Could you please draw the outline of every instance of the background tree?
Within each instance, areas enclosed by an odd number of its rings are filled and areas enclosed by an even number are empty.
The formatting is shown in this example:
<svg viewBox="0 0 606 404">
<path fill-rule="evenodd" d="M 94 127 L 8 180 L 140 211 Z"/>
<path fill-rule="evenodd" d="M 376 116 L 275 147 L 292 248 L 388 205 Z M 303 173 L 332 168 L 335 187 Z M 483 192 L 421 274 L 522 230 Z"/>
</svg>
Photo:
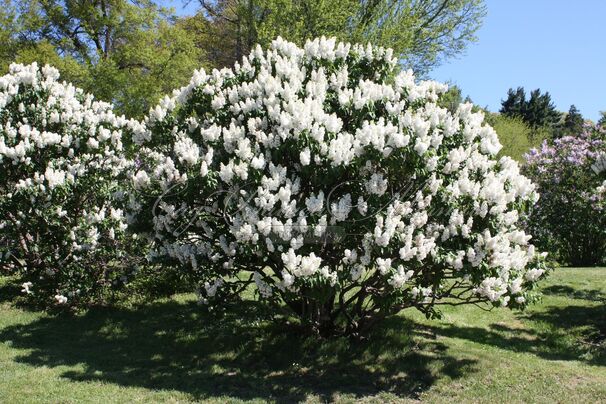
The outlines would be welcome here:
<svg viewBox="0 0 606 404">
<path fill-rule="evenodd" d="M 454 113 L 458 107 L 462 102 L 468 102 L 467 99 L 464 101 L 462 94 L 462 91 L 460 87 L 456 85 L 450 85 L 448 89 L 442 96 L 440 99 L 439 105 L 448 109 L 449 112 Z"/>
<path fill-rule="evenodd" d="M 506 99 L 501 101 L 502 106 L 499 112 L 505 116 L 514 117 L 518 117 L 524 119 L 524 115 L 526 108 L 526 98 L 525 91 L 523 87 L 519 87 L 514 91 L 511 87 L 508 91 L 508 95 Z"/>
<path fill-rule="evenodd" d="M 11 57 L 15 50 L 16 46 L 16 42 L 12 35 L 13 32 L 16 32 L 15 24 L 16 14 L 16 10 L 13 4 L 8 0 L 0 0 L 0 67 L 4 72 L 10 63 Z"/>
<path fill-rule="evenodd" d="M 523 164 L 524 160 L 524 156 L 531 148 L 540 146 L 541 142 L 545 139 L 550 137 L 549 131 L 543 128 L 533 129 L 523 121 L 521 117 L 516 116 L 512 117 L 503 114 L 486 112 L 486 121 L 498 134 L 499 140 L 503 147 L 499 152 L 499 156 L 508 156 Z"/>
<path fill-rule="evenodd" d="M 606 126 L 606 111 L 600 111 L 600 113 L 601 117 L 599 119 L 597 123 L 597 125 L 602 126 Z"/>
<path fill-rule="evenodd" d="M 501 101 L 501 106 L 500 113 L 506 116 L 514 118 L 516 117 L 520 118 L 535 131 L 546 129 L 550 131 L 554 135 L 557 130 L 556 126 L 560 121 L 562 114 L 556 110 L 555 106 L 552 101 L 549 92 L 542 94 L 540 89 L 533 90 L 530 94 L 530 98 L 526 99 L 525 91 L 523 87 L 519 87 L 514 91 L 511 87 L 508 91 L 508 95 L 506 99 Z"/>
<path fill-rule="evenodd" d="M 488 106 L 481 107 L 476 105 L 472 105 L 472 112 L 482 112 L 485 116 L 485 120 L 497 133 L 500 141 L 503 147 L 498 155 L 501 156 L 508 156 L 519 162 L 523 162 L 523 155 L 530 150 L 531 147 L 535 147 L 540 144 L 543 140 L 549 136 L 548 131 L 541 129 L 537 130 L 533 130 L 524 122 L 520 116 L 511 117 L 500 113 L 495 113 L 490 111 Z M 448 90 L 441 95 L 438 101 L 439 106 L 445 108 L 451 113 L 455 113 L 461 104 L 467 103 L 473 104 L 473 100 L 469 95 L 463 96 L 462 90 L 456 83 L 448 86 Z M 524 96 L 522 89 L 522 99 Z"/>
<path fill-rule="evenodd" d="M 0 68 L 5 73 L 10 62 L 52 64 L 60 70 L 63 78 L 104 100 L 113 102 L 117 112 L 135 117 L 140 116 L 163 95 L 184 84 L 194 69 L 230 66 L 249 52 L 256 43 L 266 46 L 278 35 L 301 45 L 306 39 L 324 35 L 352 42 L 370 42 L 394 49 L 403 66 L 412 68 L 421 75 L 445 59 L 460 54 L 468 43 L 476 39 L 475 34 L 485 14 L 483 0 L 301 0 L 198 0 L 200 7 L 198 14 L 188 17 L 179 17 L 153 0 L 0 0 Z"/>
<path fill-rule="evenodd" d="M 463 52 L 468 43 L 477 40 L 475 34 L 481 25 L 486 12 L 483 0 L 363 0 L 355 19 L 353 40 L 370 42 L 393 48 L 399 56 L 404 66 L 412 68 L 418 74 L 425 73 L 445 59 L 456 56 Z"/>
<path fill-rule="evenodd" d="M 561 113 L 557 111 L 551 99 L 549 92 L 541 93 L 540 89 L 536 89 L 531 92 L 530 97 L 525 107 L 524 115 L 524 119 L 532 128 L 545 127 L 552 127 L 560 121 L 561 117 Z"/>
<path fill-rule="evenodd" d="M 565 117 L 560 130 L 557 132 L 558 137 L 565 136 L 573 136 L 578 134 L 582 132 L 584 123 L 583 117 L 575 105 L 571 105 L 569 110 Z"/>
<path fill-rule="evenodd" d="M 176 18 L 172 12 L 149 0 L 36 0 L 12 1 L 4 0 L 0 30 L 3 40 L 2 52 L 6 57 L 5 68 L 8 61 L 48 63 L 59 67 L 63 78 L 74 83 L 102 99 L 113 102 L 117 111 L 133 116 L 140 116 L 165 93 L 184 84 L 199 63 L 199 50 L 184 28 L 175 23 Z"/>
<path fill-rule="evenodd" d="M 199 13 L 192 16 L 186 16 L 178 19 L 176 23 L 179 27 L 186 31 L 189 38 L 193 40 L 195 46 L 198 50 L 199 65 L 205 67 L 211 68 L 218 67 L 229 66 L 234 59 L 233 51 L 235 47 L 233 40 L 233 36 L 229 31 L 229 24 L 225 22 L 220 23 L 209 20 L 203 14 Z"/>
<path fill-rule="evenodd" d="M 199 0 L 201 13 L 195 18 L 203 18 L 210 22 L 214 32 L 221 34 L 221 56 L 217 60 L 221 66 L 230 65 L 244 55 L 257 43 L 266 46 L 278 35 L 300 45 L 307 39 L 323 35 L 353 42 L 369 42 L 394 49 L 403 66 L 413 68 L 417 74 L 425 73 L 445 59 L 456 56 L 463 52 L 468 43 L 476 40 L 475 34 L 481 24 L 486 11 L 483 0 L 344 0 L 340 1 L 322 0 Z"/>
</svg>

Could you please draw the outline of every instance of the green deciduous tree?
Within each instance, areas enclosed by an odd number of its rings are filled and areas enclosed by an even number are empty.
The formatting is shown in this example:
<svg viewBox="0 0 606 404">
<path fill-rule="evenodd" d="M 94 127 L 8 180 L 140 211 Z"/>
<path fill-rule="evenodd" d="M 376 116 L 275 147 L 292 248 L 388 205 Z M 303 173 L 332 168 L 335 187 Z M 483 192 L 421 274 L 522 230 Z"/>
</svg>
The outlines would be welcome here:
<svg viewBox="0 0 606 404">
<path fill-rule="evenodd" d="M 524 162 L 523 156 L 532 148 L 540 145 L 542 141 L 550 136 L 549 132 L 544 129 L 532 129 L 519 117 L 512 117 L 496 113 L 486 113 L 486 120 L 495 130 L 503 147 L 500 152 L 500 156 L 508 156 L 519 162 Z"/>
<path fill-rule="evenodd" d="M 64 78 L 75 83 L 100 98 L 114 103 L 118 111 L 134 116 L 140 116 L 165 93 L 184 84 L 199 62 L 199 50 L 185 29 L 175 23 L 175 16 L 168 10 L 162 8 L 150 0 L 26 0 L 17 2 L 5 0 L 6 10 L 1 19 L 1 34 L 6 40 L 1 47 L 1 53 L 5 56 L 4 70 L 9 61 L 49 63 L 59 67 Z"/>
<path fill-rule="evenodd" d="M 16 32 L 16 10 L 10 0 L 0 0 L 0 67 L 4 72 L 16 47 L 16 42 L 12 35 L 13 32 Z"/>
<path fill-rule="evenodd" d="M 362 0 L 354 22 L 354 41 L 367 41 L 393 48 L 399 56 L 404 66 L 413 68 L 417 73 L 425 73 L 445 59 L 459 55 L 469 43 L 476 40 L 475 34 L 481 25 L 486 10 L 482 0 Z"/>
<path fill-rule="evenodd" d="M 301 45 L 307 39 L 323 35 L 354 42 L 369 42 L 386 47 L 393 48 L 404 66 L 413 68 L 417 73 L 425 73 L 444 59 L 460 54 L 468 43 L 476 39 L 475 34 L 485 14 L 485 8 L 482 0 L 343 0 L 339 1 L 325 0 L 199 0 L 201 8 L 198 18 L 206 19 L 221 36 L 222 57 L 216 60 L 222 65 L 230 65 L 247 53 L 256 42 L 266 47 L 277 35 Z"/>
<path fill-rule="evenodd" d="M 278 35 L 301 45 L 306 39 L 324 35 L 352 42 L 371 42 L 381 46 L 393 48 L 404 67 L 411 67 L 421 75 L 445 59 L 460 54 L 468 43 L 473 40 L 486 12 L 482 0 L 199 0 L 200 12 L 194 16 L 178 18 L 172 11 L 158 6 L 162 2 L 151 0 L 0 0 L 0 68 L 5 73 L 11 62 L 50 64 L 57 66 L 64 78 L 100 98 L 114 103 L 116 111 L 133 117 L 140 116 L 164 94 L 184 84 L 194 69 L 231 66 L 257 43 L 266 46 Z"/>
<path fill-rule="evenodd" d="M 451 85 L 448 89 L 442 96 L 440 99 L 439 105 L 448 109 L 452 113 L 454 113 L 460 104 L 464 102 L 461 88 L 456 85 Z"/>
</svg>

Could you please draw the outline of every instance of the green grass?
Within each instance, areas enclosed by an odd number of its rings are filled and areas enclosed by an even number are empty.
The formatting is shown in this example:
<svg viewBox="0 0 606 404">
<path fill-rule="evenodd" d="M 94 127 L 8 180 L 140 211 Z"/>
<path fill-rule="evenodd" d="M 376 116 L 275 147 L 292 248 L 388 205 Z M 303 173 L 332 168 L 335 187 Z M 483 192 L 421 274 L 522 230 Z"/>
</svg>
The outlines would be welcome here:
<svg viewBox="0 0 606 404">
<path fill-rule="evenodd" d="M 192 401 L 233 402 L 247 401 L 372 402 L 426 401 L 431 402 L 606 402 L 606 269 L 559 269 L 543 284 L 544 300 L 523 313 L 504 310 L 482 311 L 474 306 L 447 309 L 442 320 L 428 321 L 412 311 L 390 319 L 365 342 L 353 342 L 343 339 L 322 342 L 286 326 L 267 322 L 261 307 L 252 302 L 222 315 L 204 314 L 188 295 L 131 309 L 96 309 L 79 316 L 55 316 L 15 308 L 6 300 L 11 289 L 0 281 L 0 402 L 188 402 Z"/>
</svg>

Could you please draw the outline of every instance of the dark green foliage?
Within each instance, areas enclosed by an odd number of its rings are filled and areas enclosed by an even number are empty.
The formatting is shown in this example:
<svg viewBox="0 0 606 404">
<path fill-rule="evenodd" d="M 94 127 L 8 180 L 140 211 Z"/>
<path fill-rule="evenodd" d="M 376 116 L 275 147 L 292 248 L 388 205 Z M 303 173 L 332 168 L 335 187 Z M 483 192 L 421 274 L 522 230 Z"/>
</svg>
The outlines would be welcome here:
<svg viewBox="0 0 606 404">
<path fill-rule="evenodd" d="M 561 113 L 557 111 L 551 99 L 549 92 L 541 93 L 540 89 L 536 89 L 531 92 L 531 96 L 525 107 L 524 115 L 524 119 L 532 128 L 543 127 L 552 127 L 560 121 Z"/>
<path fill-rule="evenodd" d="M 560 130 L 557 132 L 558 137 L 565 136 L 572 136 L 582 133 L 584 121 L 583 117 L 575 105 L 571 105 L 567 115 L 566 116 Z"/>
<path fill-rule="evenodd" d="M 508 96 L 506 100 L 502 100 L 501 104 L 502 106 L 499 112 L 505 116 L 514 117 L 518 117 L 524 119 L 524 117 L 526 106 L 526 100 L 525 91 L 523 87 L 519 87 L 514 91 L 511 87 L 508 91 Z"/>
<path fill-rule="evenodd" d="M 519 87 L 515 90 L 509 89 L 507 98 L 501 102 L 501 106 L 500 112 L 504 115 L 511 117 L 519 117 L 528 125 L 533 129 L 542 128 L 547 128 L 552 129 L 560 121 L 561 113 L 557 111 L 551 99 L 549 92 L 542 94 L 540 89 L 533 90 L 530 94 L 530 97 L 527 101 L 524 87 Z"/>
</svg>

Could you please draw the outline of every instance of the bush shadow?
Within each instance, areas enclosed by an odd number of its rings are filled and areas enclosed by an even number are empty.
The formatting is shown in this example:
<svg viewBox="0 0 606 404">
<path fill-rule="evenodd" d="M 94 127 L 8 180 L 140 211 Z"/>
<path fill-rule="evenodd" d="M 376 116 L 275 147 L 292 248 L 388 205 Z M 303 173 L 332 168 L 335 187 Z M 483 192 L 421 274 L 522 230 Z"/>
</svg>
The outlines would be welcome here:
<svg viewBox="0 0 606 404">
<path fill-rule="evenodd" d="M 565 285 L 554 285 L 542 289 L 542 293 L 546 295 L 551 295 L 564 297 L 572 299 L 585 300 L 595 302 L 602 302 L 606 303 L 606 295 L 601 290 L 593 289 L 588 290 L 586 289 L 575 289 L 572 287 Z"/>
<path fill-rule="evenodd" d="M 514 326 L 502 323 L 493 323 L 486 328 L 480 327 L 463 327 L 450 324 L 439 324 L 431 327 L 432 331 L 438 335 L 454 338 L 458 338 L 515 352 L 530 353 L 549 360 L 575 360 L 598 366 L 606 366 L 606 305 L 595 305 L 589 306 L 572 305 L 562 307 L 550 306 L 535 312 L 530 311 L 521 313 L 516 316 L 523 322 L 535 322 L 532 328 Z"/>
<path fill-rule="evenodd" d="M 366 341 L 352 341 L 344 338 L 322 341 L 287 326 L 282 322 L 268 321 L 262 306 L 252 302 L 245 302 L 221 315 L 203 313 L 196 304 L 165 301 L 130 309 L 96 308 L 80 316 L 61 315 L 44 317 L 30 324 L 10 326 L 0 331 L 0 340 L 14 348 L 29 350 L 14 360 L 28 365 L 53 367 L 80 365 L 84 370 L 68 370 L 60 376 L 76 381 L 100 381 L 129 386 L 183 391 L 196 399 L 227 397 L 243 399 L 266 398 L 284 402 L 300 401 L 310 396 L 317 396 L 323 401 L 329 401 L 336 395 L 349 395 L 358 398 L 388 391 L 400 397 L 416 397 L 442 377 L 457 378 L 474 370 L 475 361 L 448 356 L 446 346 L 417 324 L 400 317 L 389 319 Z"/>
</svg>

